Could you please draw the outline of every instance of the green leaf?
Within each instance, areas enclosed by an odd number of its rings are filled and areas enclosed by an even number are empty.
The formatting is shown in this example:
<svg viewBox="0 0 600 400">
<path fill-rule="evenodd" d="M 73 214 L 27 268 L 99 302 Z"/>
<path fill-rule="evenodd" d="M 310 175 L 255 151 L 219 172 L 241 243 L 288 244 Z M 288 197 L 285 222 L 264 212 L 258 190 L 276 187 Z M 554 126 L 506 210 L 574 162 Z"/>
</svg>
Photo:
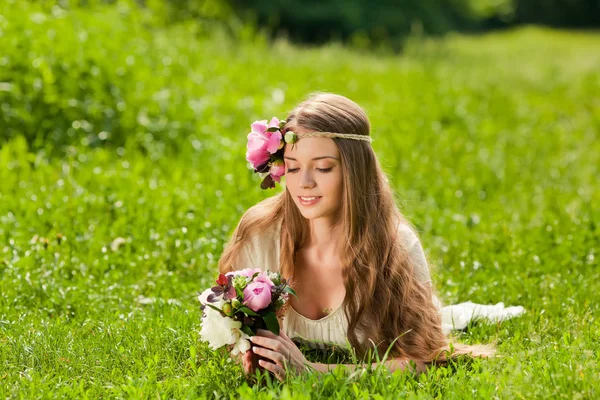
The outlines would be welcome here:
<svg viewBox="0 0 600 400">
<path fill-rule="evenodd" d="M 249 326 L 244 325 L 243 324 L 241 328 L 240 328 L 242 331 L 243 332 L 250 336 L 254 336 L 255 334 Z"/>
<path fill-rule="evenodd" d="M 247 307 L 245 306 L 241 306 L 239 309 L 239 311 L 241 311 L 245 314 L 249 316 L 259 316 L 259 314 L 258 314 Z"/>
<path fill-rule="evenodd" d="M 280 328 L 279 323 L 276 316 L 274 312 L 270 311 L 262 317 L 269 331 L 276 335 L 279 335 Z"/>
<path fill-rule="evenodd" d="M 205 306 L 207 306 L 219 312 L 219 313 L 224 314 L 222 310 L 213 305 L 209 303 L 206 303 Z"/>
<path fill-rule="evenodd" d="M 291 294 L 297 298 L 297 296 L 296 292 L 289 286 L 284 289 L 284 292 Z"/>
</svg>

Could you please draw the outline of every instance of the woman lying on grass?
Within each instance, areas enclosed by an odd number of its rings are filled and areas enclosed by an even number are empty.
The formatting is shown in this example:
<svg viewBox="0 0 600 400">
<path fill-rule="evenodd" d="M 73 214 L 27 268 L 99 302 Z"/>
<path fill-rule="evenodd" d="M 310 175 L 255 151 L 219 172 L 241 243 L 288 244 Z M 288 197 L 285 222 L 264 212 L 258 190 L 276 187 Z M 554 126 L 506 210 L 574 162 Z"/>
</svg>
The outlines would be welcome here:
<svg viewBox="0 0 600 400">
<path fill-rule="evenodd" d="M 252 267 L 279 272 L 291 282 L 298 296 L 290 298 L 279 336 L 264 330 L 251 338 L 253 346 L 242 358 L 245 372 L 253 373 L 255 355 L 261 358 L 259 365 L 282 380 L 287 371 L 302 372 L 312 368 L 323 373 L 333 368 L 336 364 L 309 363 L 291 337 L 315 348 L 325 348 L 329 344 L 345 346 L 348 342 L 359 356 L 374 348 L 381 355 L 391 349 L 385 364 L 391 371 L 407 368 L 413 360 L 418 371 L 425 371 L 427 364 L 447 362 L 447 358 L 465 354 L 485 357 L 494 353 L 492 347 L 455 344 L 450 356 L 450 343 L 442 329 L 441 306 L 433 293 L 427 261 L 418 238 L 395 204 L 393 192 L 372 148 L 369 121 L 365 113 L 356 103 L 340 95 L 321 93 L 312 96 L 297 106 L 284 121 L 256 121 L 248 138 L 247 159 L 263 178 L 262 188 L 273 187 L 285 173 L 286 190 L 251 207 L 242 218 L 219 261 L 220 273 Z"/>
</svg>

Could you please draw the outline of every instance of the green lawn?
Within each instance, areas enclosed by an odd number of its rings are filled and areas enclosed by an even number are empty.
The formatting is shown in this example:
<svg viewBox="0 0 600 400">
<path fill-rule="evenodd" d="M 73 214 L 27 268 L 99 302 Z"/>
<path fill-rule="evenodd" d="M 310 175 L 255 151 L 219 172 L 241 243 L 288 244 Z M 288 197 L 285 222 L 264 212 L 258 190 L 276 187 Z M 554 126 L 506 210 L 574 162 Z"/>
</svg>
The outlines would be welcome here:
<svg viewBox="0 0 600 400">
<path fill-rule="evenodd" d="M 53 104 L 56 121 L 72 118 L 74 135 L 58 133 L 30 148 L 14 128 L 0 150 L 0 398 L 194 398 L 198 397 L 289 398 L 431 398 L 600 398 L 600 253 L 600 137 L 600 35 L 529 28 L 478 37 L 453 36 L 441 41 L 413 40 L 403 56 L 360 54 L 336 45 L 322 48 L 298 48 L 279 41 L 271 47 L 258 39 L 238 43 L 196 36 L 189 25 L 138 32 L 123 30 L 124 35 L 150 44 L 151 51 L 136 49 L 143 62 L 134 65 L 116 53 L 114 67 L 124 66 L 125 75 L 114 76 L 114 86 L 125 104 L 110 122 L 115 131 L 132 137 L 98 139 L 103 126 L 83 123 L 77 113 L 66 113 L 67 95 L 57 90 L 46 103 L 27 103 L 28 91 L 17 92 L 0 71 L 0 99 L 27 114 Z M 260 191 L 258 177 L 247 170 L 244 158 L 246 136 L 251 121 L 284 115 L 314 89 L 346 95 L 364 106 L 371 120 L 375 147 L 405 214 L 418 228 L 441 296 L 447 304 L 465 301 L 525 306 L 525 316 L 499 324 L 475 323 L 456 338 L 466 343 L 497 342 L 499 358 L 437 369 L 417 379 L 407 374 L 378 371 L 349 376 L 341 370 L 323 377 L 302 377 L 264 387 L 245 385 L 240 369 L 224 354 L 214 354 L 198 340 L 200 313 L 195 293 L 210 284 L 224 243 L 245 209 L 276 191 Z M 87 24 L 68 26 L 79 14 L 45 22 L 66 35 L 88 29 L 93 45 L 67 48 L 85 59 L 119 50 L 119 46 Z M 60 61 L 60 40 L 55 48 L 34 45 L 35 35 L 23 34 L 19 41 L 31 41 L 23 77 L 37 74 L 30 61 L 40 57 L 51 66 Z M 87 22 L 107 23 L 109 14 L 89 13 Z M 0 26 L 17 38 L 8 18 L 0 19 Z M 10 56 L 0 54 L 0 64 L 17 59 L 17 45 Z M 59 136 L 72 144 L 62 150 L 51 140 Z M 50 112 L 39 129 L 54 125 Z M 0 44 L 10 45 L 6 34 L 0 36 Z M 102 67 L 110 70 L 110 56 Z M 130 26 L 116 19 L 115 26 Z M 23 89 L 36 84 L 23 81 Z"/>
</svg>

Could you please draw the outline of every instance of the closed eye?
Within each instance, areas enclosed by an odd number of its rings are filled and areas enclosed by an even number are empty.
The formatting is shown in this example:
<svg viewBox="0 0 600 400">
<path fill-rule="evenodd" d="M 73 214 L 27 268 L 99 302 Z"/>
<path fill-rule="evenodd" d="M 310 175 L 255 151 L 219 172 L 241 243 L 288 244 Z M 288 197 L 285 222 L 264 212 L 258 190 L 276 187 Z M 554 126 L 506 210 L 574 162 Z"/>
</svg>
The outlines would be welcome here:
<svg viewBox="0 0 600 400">
<path fill-rule="evenodd" d="M 333 167 L 329 167 L 331 168 L 316 168 L 316 170 L 322 173 L 327 173 L 332 171 Z M 293 173 L 298 171 L 300 169 L 298 168 L 291 168 L 287 170 L 287 173 Z"/>
</svg>

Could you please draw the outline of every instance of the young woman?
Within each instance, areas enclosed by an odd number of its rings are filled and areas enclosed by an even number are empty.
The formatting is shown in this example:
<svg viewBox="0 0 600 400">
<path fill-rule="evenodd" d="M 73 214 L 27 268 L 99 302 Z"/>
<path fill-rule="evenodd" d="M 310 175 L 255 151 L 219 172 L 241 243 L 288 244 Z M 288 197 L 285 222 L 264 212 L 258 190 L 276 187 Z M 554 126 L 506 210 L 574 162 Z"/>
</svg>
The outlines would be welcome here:
<svg viewBox="0 0 600 400">
<path fill-rule="evenodd" d="M 291 338 L 324 349 L 328 344 L 351 345 L 360 356 L 372 348 L 382 354 L 391 349 L 386 365 L 391 371 L 405 368 L 412 359 L 420 372 L 431 362 L 444 362 L 450 344 L 442 328 L 442 308 L 433 291 L 427 261 L 415 231 L 396 206 L 391 188 L 371 146 L 370 124 L 366 114 L 354 101 L 336 94 L 319 93 L 311 96 L 292 110 L 285 121 L 256 121 L 249 136 L 247 159 L 265 176 L 262 188 L 271 187 L 285 173 L 286 190 L 252 207 L 244 214 L 219 260 L 219 268 L 222 273 L 245 268 L 278 271 L 291 281 L 297 293 L 297 298 L 291 297 L 279 337 L 265 330 L 252 338 L 253 348 L 242 357 L 245 371 L 252 372 L 253 353 L 261 357 L 260 365 L 282 380 L 286 370 L 301 372 L 310 367 L 325 372 L 336 366 L 308 362 Z M 454 355 L 490 356 L 494 351 L 491 347 L 454 344 Z M 273 137 L 273 133 L 285 135 L 285 142 Z M 283 155 L 284 163 L 276 159 L 277 154 Z"/>
</svg>

